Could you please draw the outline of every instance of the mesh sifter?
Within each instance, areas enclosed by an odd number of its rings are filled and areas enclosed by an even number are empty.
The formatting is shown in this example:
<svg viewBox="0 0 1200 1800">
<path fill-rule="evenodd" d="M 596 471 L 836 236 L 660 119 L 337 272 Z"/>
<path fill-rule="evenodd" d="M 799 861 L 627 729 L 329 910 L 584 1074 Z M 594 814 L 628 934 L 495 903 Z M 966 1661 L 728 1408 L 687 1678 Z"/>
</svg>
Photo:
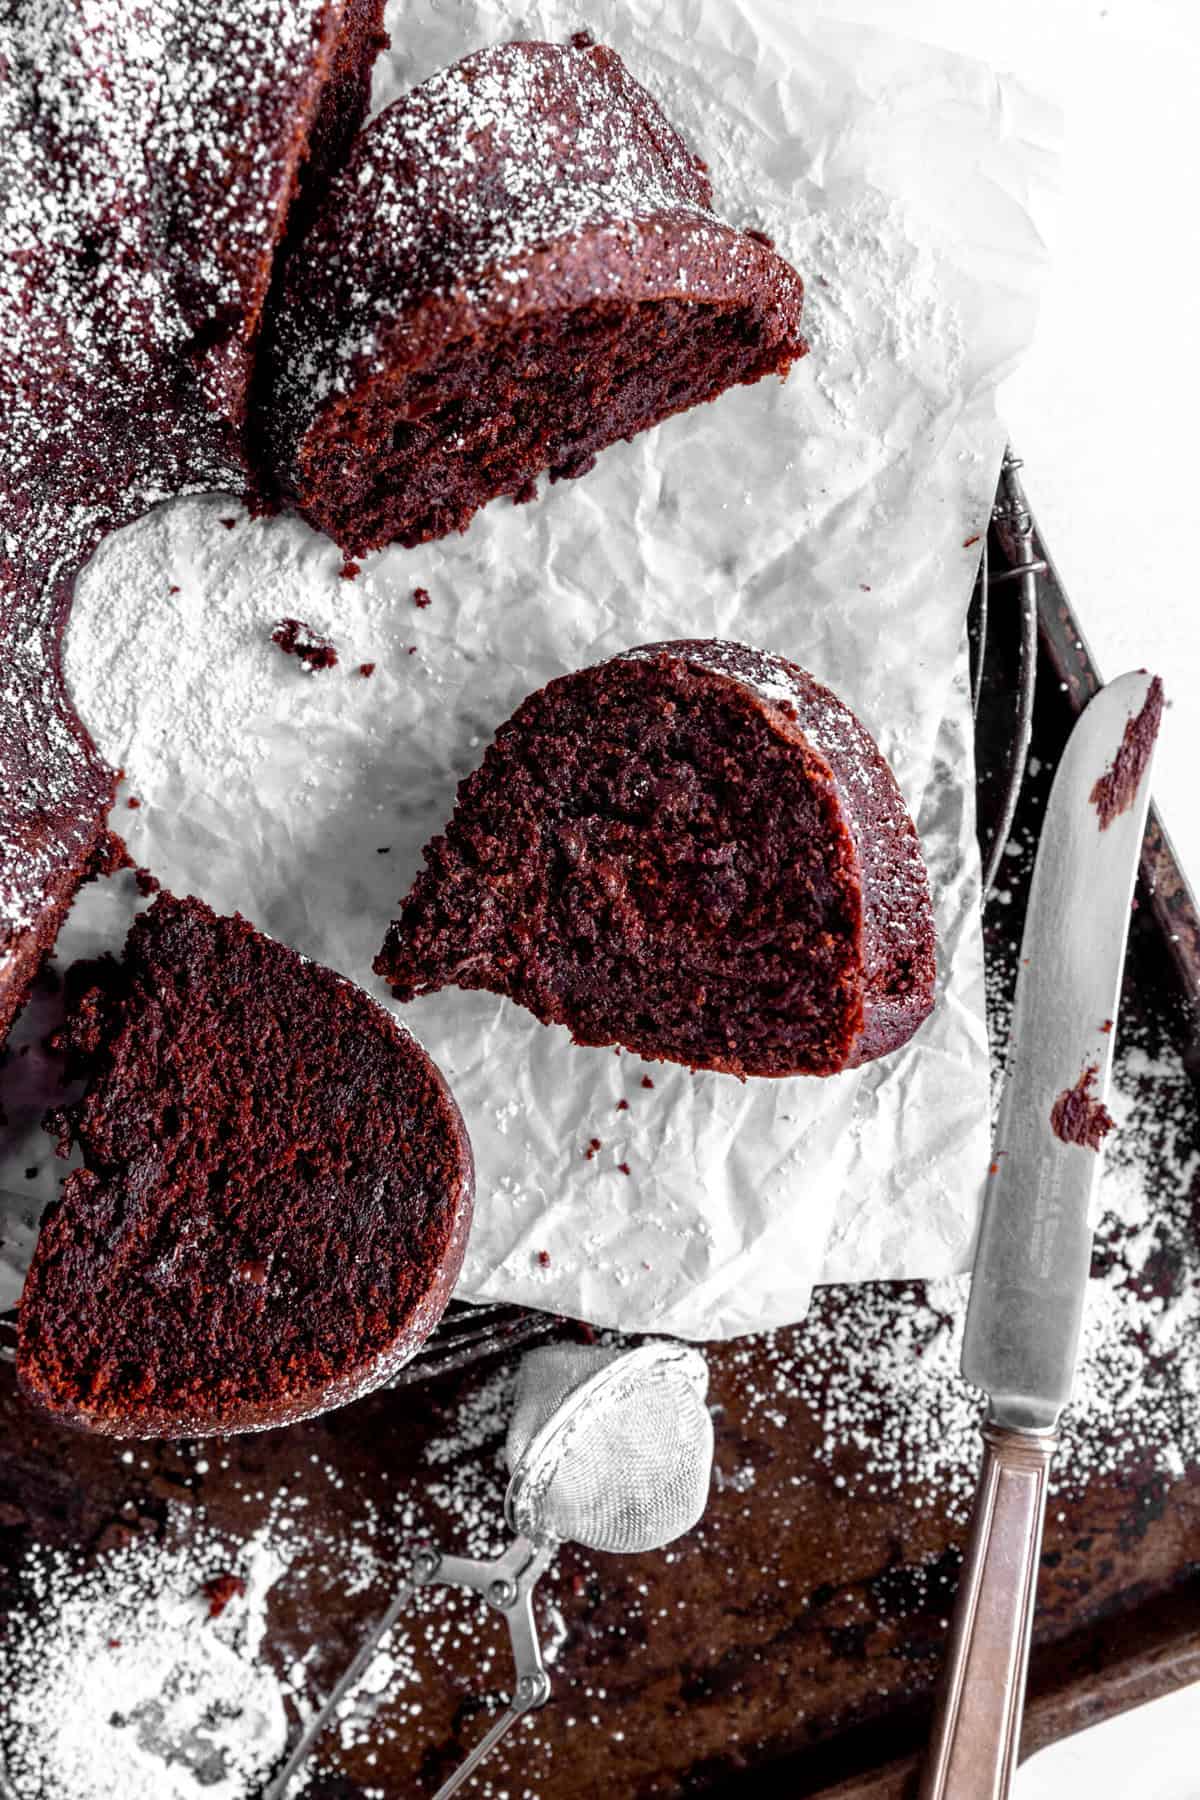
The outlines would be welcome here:
<svg viewBox="0 0 1200 1800">
<path fill-rule="evenodd" d="M 431 1547 L 418 1551 L 402 1586 L 266 1790 L 262 1800 L 281 1800 L 322 1732 L 420 1586 L 443 1584 L 473 1589 L 506 1618 L 517 1677 L 511 1700 L 479 1744 L 438 1790 L 434 1800 L 454 1794 L 521 1716 L 544 1704 L 550 1691 L 532 1607 L 532 1591 L 562 1542 L 571 1541 L 601 1552 L 632 1553 L 660 1548 L 690 1529 L 704 1513 L 714 1452 L 712 1423 L 706 1404 L 707 1366 L 696 1349 L 655 1340 L 633 1350 L 556 1344 L 531 1351 L 520 1366 L 505 1453 L 510 1476 L 504 1511 L 516 1538 L 500 1557 L 484 1561 L 449 1555 Z"/>
</svg>

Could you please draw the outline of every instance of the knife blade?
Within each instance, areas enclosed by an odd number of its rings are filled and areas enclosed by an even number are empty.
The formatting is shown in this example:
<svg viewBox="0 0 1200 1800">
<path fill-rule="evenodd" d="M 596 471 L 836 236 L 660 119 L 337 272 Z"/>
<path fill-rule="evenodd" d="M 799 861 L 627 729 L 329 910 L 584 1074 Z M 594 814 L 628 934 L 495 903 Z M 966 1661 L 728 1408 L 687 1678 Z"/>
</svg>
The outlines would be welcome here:
<svg viewBox="0 0 1200 1800">
<path fill-rule="evenodd" d="M 1074 728 L 1055 775 L 1039 840 L 1023 935 L 1005 1080 L 964 1331 L 963 1374 L 988 1395 L 982 1467 L 951 1631 L 947 1668 L 920 1790 L 922 1800 L 1002 1800 L 1009 1792 L 1017 1758 L 1046 1494 L 1059 1417 L 1070 1397 L 1090 1266 L 1093 1201 L 1104 1135 L 1112 1122 L 1104 1106 L 1134 885 L 1149 799 L 1149 776 L 1163 705 L 1161 682 L 1143 672 L 1114 680 L 1091 701 Z"/>
<path fill-rule="evenodd" d="M 1148 775 L 1161 709 L 1161 683 L 1135 672 L 1110 683 L 1090 702 L 1069 738 L 1049 795 L 1030 891 L 1013 1009 L 1009 1057 L 973 1274 L 962 1352 L 963 1376 L 988 1394 L 992 1419 L 1015 1428 L 1053 1427 L 1071 1392 L 1091 1254 L 1091 1210 L 1108 1116 L 1104 1110 L 1131 904 L 1149 799 Z"/>
</svg>

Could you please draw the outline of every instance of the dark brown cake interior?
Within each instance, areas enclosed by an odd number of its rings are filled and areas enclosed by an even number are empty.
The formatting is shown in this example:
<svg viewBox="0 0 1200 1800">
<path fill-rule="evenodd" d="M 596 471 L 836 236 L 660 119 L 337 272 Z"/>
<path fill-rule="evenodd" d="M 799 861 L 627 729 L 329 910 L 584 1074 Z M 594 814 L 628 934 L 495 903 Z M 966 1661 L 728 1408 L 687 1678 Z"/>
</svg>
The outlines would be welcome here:
<svg viewBox="0 0 1200 1800">
<path fill-rule="evenodd" d="M 726 390 L 788 368 L 807 349 L 800 329 L 803 283 L 759 231 L 738 231 L 716 217 L 706 168 L 611 49 L 573 39 L 568 45 L 525 41 L 490 46 L 433 75 L 383 111 L 358 138 L 275 295 L 265 356 L 273 397 L 267 433 L 281 489 L 307 518 L 355 556 L 394 540 L 410 546 L 465 527 L 473 513 L 495 497 L 532 498 L 537 479 L 582 475 L 600 449 Z"/>
<path fill-rule="evenodd" d="M 258 933 L 241 917 L 219 918 L 200 902 L 163 895 L 133 926 L 123 961 L 94 965 L 64 1029 L 69 1071 L 88 1075 L 89 1090 L 59 1121 L 85 1157 L 45 1219 L 21 1303 L 19 1369 L 26 1391 L 57 1411 L 115 1435 L 179 1435 L 278 1423 L 349 1398 L 384 1379 L 431 1330 L 457 1277 L 470 1212 L 470 1153 L 456 1107 L 427 1055 L 362 991 Z"/>
<path fill-rule="evenodd" d="M 354 556 L 395 540 L 409 547 L 465 528 L 476 510 L 498 496 L 532 497 L 531 485 L 547 470 L 552 480 L 581 476 L 593 466 L 597 452 L 620 438 L 628 440 L 668 416 L 717 397 L 733 384 L 754 382 L 774 370 L 785 372 L 796 351 L 772 337 L 757 307 L 663 299 L 624 305 L 596 302 L 552 318 L 540 313 L 494 335 L 466 337 L 424 369 L 381 376 L 335 409 L 312 431 L 304 449 L 303 513 Z"/>
<path fill-rule="evenodd" d="M 436 840 L 375 965 L 403 1000 L 450 983 L 507 992 L 547 1023 L 566 1022 L 582 1044 L 620 1043 L 645 1055 L 745 1074 L 824 1073 L 846 1066 L 862 1026 L 860 864 L 828 766 L 774 708 L 767 711 L 744 689 L 665 654 L 656 660 L 617 660 L 552 683 L 524 703 L 464 784 L 447 835 Z M 897 992 L 912 986 L 913 972 L 900 952 L 887 975 Z"/>
</svg>

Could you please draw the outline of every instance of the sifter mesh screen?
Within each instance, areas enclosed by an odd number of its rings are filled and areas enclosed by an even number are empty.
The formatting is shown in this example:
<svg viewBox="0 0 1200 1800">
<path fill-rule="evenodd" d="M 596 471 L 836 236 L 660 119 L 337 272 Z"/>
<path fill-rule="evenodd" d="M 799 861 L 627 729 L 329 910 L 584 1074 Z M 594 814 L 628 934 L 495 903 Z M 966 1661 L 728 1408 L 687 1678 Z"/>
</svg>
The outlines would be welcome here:
<svg viewBox="0 0 1200 1800">
<path fill-rule="evenodd" d="M 521 1365 L 505 1452 L 511 1476 L 506 1505 L 513 1527 L 536 1541 L 568 1540 L 607 1552 L 630 1553 L 662 1547 L 691 1528 L 702 1514 L 708 1494 L 713 1451 L 712 1423 L 705 1401 L 707 1369 L 698 1352 L 676 1344 L 650 1343 L 631 1351 L 585 1346 L 550 1346 L 529 1353 Z"/>
</svg>

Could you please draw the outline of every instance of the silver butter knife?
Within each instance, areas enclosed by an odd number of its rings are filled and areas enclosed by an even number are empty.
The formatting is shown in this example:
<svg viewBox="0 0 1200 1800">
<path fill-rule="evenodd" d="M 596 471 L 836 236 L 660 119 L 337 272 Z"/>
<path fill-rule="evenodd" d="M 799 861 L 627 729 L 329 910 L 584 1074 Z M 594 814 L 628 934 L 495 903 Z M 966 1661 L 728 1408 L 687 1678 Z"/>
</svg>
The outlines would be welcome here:
<svg viewBox="0 0 1200 1800">
<path fill-rule="evenodd" d="M 1008 1794 L 1017 1758 L 1048 1478 L 1060 1416 L 1070 1397 L 1091 1258 L 1091 1210 L 1104 1134 L 1112 1122 L 1104 1106 L 1133 890 L 1149 798 L 1148 776 L 1163 705 L 1161 683 L 1142 672 L 1112 681 L 1090 702 L 1072 732 L 1051 789 L 1033 873 L 1016 988 L 1009 1057 L 968 1307 L 962 1359 L 963 1376 L 988 1395 L 982 1468 L 955 1609 L 945 1675 L 920 1800 L 997 1800 Z"/>
</svg>

